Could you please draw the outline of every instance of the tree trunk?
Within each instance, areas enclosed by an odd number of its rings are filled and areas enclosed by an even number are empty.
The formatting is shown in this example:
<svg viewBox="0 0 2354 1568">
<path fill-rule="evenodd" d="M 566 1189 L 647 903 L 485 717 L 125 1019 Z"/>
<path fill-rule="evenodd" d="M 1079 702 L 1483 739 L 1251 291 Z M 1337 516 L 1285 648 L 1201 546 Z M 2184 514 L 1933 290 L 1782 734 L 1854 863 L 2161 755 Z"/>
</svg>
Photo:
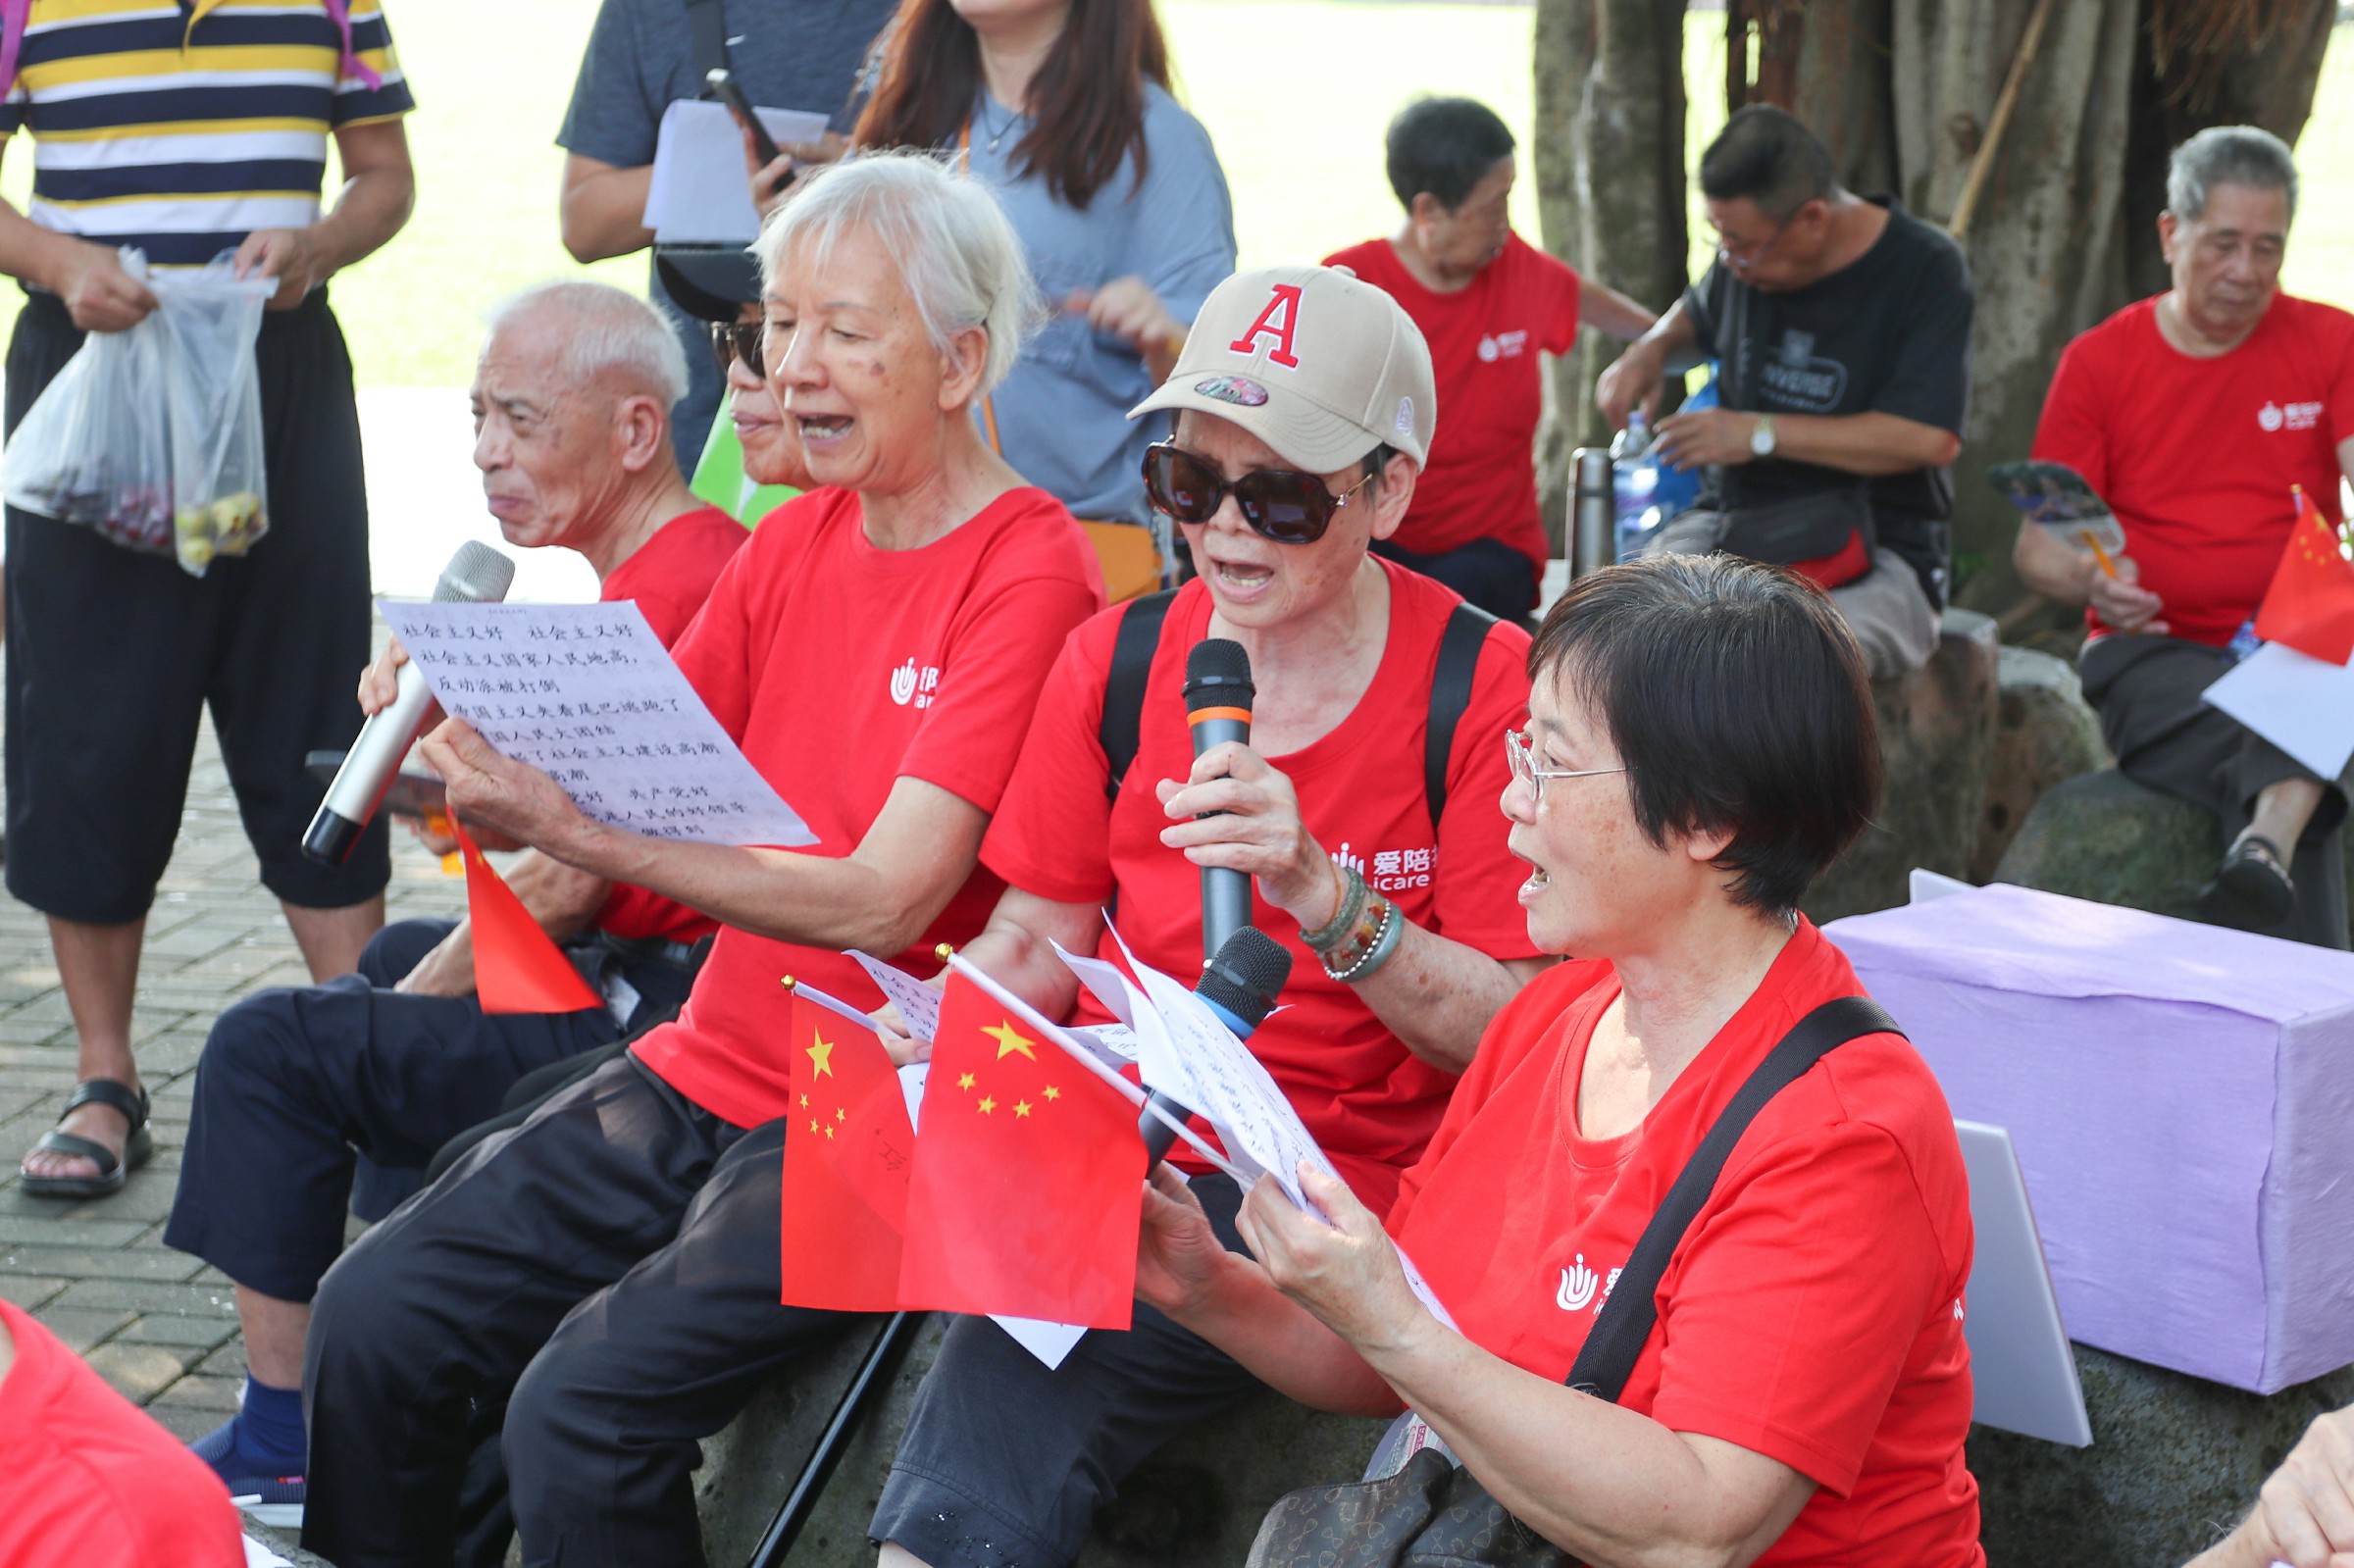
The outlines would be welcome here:
<svg viewBox="0 0 2354 1568">
<path fill-rule="evenodd" d="M 1583 275 L 1590 269 L 1575 197 L 1575 116 L 1595 57 L 1595 0 L 1535 0 L 1533 59 L 1533 166 L 1542 246 Z M 1581 442 L 1588 424 L 1591 380 L 1585 374 L 1587 354 L 1575 350 L 1545 365 L 1546 413 L 1538 437 L 1537 462 L 1541 513 L 1553 554 L 1565 557 L 1569 453 Z"/>
</svg>

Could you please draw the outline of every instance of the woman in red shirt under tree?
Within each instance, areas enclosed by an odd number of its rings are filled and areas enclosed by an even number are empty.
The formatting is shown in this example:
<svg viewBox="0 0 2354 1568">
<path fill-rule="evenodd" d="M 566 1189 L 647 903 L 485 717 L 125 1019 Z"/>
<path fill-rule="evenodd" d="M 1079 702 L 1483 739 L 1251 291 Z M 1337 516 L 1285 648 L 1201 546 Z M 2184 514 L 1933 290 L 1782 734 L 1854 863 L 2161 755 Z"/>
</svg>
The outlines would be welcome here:
<svg viewBox="0 0 2354 1568">
<path fill-rule="evenodd" d="M 1615 1405 L 1570 1389 L 1563 1381 L 1646 1221 L 1725 1104 L 1790 1027 L 1821 1003 L 1861 990 L 1848 962 L 1795 908 L 1808 884 L 1863 828 L 1878 791 L 1877 742 L 1860 651 L 1826 598 L 1789 574 L 1725 557 L 1652 559 L 1582 580 L 1548 618 L 1531 650 L 1530 731 L 1508 738 L 1514 774 L 1502 798 L 1514 853 L 1535 868 L 1518 892 L 1534 945 L 1580 958 L 1543 974 L 1498 1016 L 1384 1226 L 1342 1186 L 1303 1170 L 1326 1226 L 1262 1181 L 1245 1204 L 1240 1228 L 1261 1264 L 1218 1246 L 1192 1196 L 1163 1170 L 1149 1200 L 1138 1293 L 1296 1397 L 1326 1408 L 1377 1414 L 1409 1405 L 1512 1514 L 1594 1568 L 1656 1563 L 1979 1566 L 1977 1490 L 1963 1461 L 1972 1400 L 1962 1303 L 1972 1252 L 1966 1179 L 1948 1109 L 1924 1063 L 1892 1033 L 1850 1039 L 1768 1101 L 1741 1137 L 1654 1292 L 1660 1319 Z M 1393 1236 L 1460 1327 L 1448 1328 L 1409 1291 Z"/>
</svg>

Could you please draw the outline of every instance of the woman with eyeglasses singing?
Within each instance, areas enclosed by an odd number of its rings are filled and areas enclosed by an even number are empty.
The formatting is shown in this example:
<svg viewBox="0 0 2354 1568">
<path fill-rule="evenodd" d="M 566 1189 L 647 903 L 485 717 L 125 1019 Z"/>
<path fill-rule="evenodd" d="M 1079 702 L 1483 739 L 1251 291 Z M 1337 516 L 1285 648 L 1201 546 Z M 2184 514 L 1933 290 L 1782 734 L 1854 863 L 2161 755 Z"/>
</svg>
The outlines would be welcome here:
<svg viewBox="0 0 2354 1568">
<path fill-rule="evenodd" d="M 1340 271 L 1298 266 L 1238 275 L 1210 293 L 1172 377 L 1135 411 L 1175 413 L 1175 431 L 1143 465 L 1148 493 L 1184 532 L 1202 575 L 1171 595 L 1107 611 L 1069 636 L 982 852 L 1008 888 L 967 955 L 1048 1012 L 1101 1020 L 1049 946 L 1117 957 L 1103 909 L 1141 959 L 1170 974 L 1196 974 L 1203 956 L 1201 869 L 1225 867 L 1253 877 L 1252 922 L 1293 953 L 1281 1006 L 1248 1041 L 1364 1204 L 1385 1211 L 1441 1116 L 1481 1030 L 1527 979 L 1545 966 L 1512 899 L 1521 877 L 1495 806 L 1510 778 L 1501 735 L 1525 716 L 1527 634 L 1470 610 L 1440 584 L 1367 554 L 1405 517 L 1435 423 L 1432 366 L 1421 334 L 1389 295 Z M 918 1560 L 938 1568 L 1057 1568 L 1073 1559 L 1098 1502 L 1166 1436 L 1252 1393 L 1258 1380 L 1203 1340 L 1142 1306 L 1129 1333 L 1091 1332 L 1051 1374 L 985 1319 L 956 1322 L 919 1400 L 869 1535 L 886 1543 L 884 1568 Z M 1230 638 L 1247 650 L 1255 690 L 1250 740 L 1194 755 L 1182 691 L 1190 651 L 1204 638 Z M 1228 1244 L 1242 1192 L 1225 1176 L 1188 1165 Z M 1435 720 L 1453 733 L 1436 758 L 1444 801 L 1431 799 L 1426 734 Z M 1457 616 L 1466 631 L 1452 661 L 1441 650 Z M 1124 771 L 1113 760 L 1122 728 L 1136 739 Z"/>
</svg>

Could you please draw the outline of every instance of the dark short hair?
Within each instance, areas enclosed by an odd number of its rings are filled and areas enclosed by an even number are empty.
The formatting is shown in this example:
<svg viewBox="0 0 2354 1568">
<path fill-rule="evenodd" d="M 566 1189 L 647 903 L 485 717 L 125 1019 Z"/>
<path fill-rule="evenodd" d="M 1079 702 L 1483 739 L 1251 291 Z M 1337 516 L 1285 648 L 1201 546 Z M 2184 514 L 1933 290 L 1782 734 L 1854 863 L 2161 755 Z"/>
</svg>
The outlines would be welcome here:
<svg viewBox="0 0 2354 1568">
<path fill-rule="evenodd" d="M 1808 885 L 1863 831 L 1878 801 L 1882 773 L 1874 711 L 1864 660 L 1851 632 L 1822 591 L 1786 570 L 1720 555 L 1669 555 L 1605 569 L 1577 581 L 1540 626 L 1528 659 L 1532 683 L 1555 678 L 1599 715 L 1625 765 L 1636 822 L 1653 843 L 1663 846 L 1671 833 L 1730 832 L 1730 841 L 1714 865 L 1735 874 L 1728 890 L 1735 903 L 1780 918 L 1795 910 Z"/>
<path fill-rule="evenodd" d="M 1839 188 L 1833 163 L 1823 143 L 1797 119 L 1770 105 L 1751 105 L 1734 113 L 1701 157 L 1699 179 L 1703 195 L 1717 202 L 1748 198 L 1767 217 L 1780 223 L 1808 201 L 1830 196 Z"/>
<path fill-rule="evenodd" d="M 1460 206 L 1483 177 L 1515 149 L 1515 140 L 1502 119 L 1483 103 L 1464 97 L 1423 97 L 1408 103 L 1392 121 L 1386 134 L 1386 173 L 1401 205 L 1410 210 L 1416 195 L 1427 192 L 1450 212 Z"/>
</svg>

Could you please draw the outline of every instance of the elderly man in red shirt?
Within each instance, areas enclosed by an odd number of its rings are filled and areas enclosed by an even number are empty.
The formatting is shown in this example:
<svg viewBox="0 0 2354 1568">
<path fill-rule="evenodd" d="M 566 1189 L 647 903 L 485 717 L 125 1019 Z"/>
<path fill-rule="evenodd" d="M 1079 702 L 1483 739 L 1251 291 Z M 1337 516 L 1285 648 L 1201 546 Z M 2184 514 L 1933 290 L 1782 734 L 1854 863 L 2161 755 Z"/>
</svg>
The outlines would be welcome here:
<svg viewBox="0 0 2354 1568">
<path fill-rule="evenodd" d="M 2043 410 L 2033 456 L 2074 467 L 2109 503 L 2126 536 L 2113 579 L 2097 559 L 2033 527 L 2021 529 L 2014 558 L 2024 582 L 2055 601 L 2087 606 L 2088 638 L 2079 662 L 2085 689 L 2124 774 L 2214 812 L 2230 839 L 2224 861 L 2198 899 L 2201 919 L 2333 948 L 2349 945 L 2338 828 L 2347 813 L 2345 792 L 2199 698 L 2253 643 L 2252 622 L 2296 519 L 2295 484 L 2337 525 L 2340 477 L 2354 475 L 2354 314 L 2281 293 L 2277 284 L 2298 187 L 2289 148 L 2267 131 L 2243 126 L 2204 130 L 2175 151 L 2160 232 L 2174 279 L 2170 291 L 2127 307 L 2073 341 L 2063 356 Z"/>
</svg>

